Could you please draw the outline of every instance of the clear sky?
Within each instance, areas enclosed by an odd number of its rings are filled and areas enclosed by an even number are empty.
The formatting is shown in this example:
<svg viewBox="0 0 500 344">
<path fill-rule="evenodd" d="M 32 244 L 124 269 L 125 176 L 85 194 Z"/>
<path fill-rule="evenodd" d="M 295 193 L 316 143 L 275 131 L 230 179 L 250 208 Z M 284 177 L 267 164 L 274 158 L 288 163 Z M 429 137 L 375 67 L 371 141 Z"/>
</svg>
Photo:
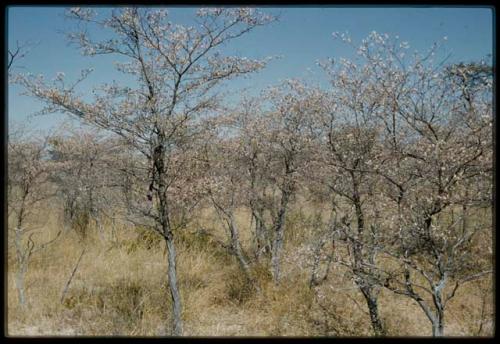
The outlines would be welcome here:
<svg viewBox="0 0 500 344">
<path fill-rule="evenodd" d="M 262 10 L 280 15 L 280 20 L 266 27 L 261 27 L 231 44 L 226 52 L 254 58 L 278 55 L 283 57 L 272 61 L 263 71 L 243 80 L 231 81 L 227 88 L 234 90 L 246 87 L 253 94 L 284 79 L 297 77 L 321 82 L 322 74 L 315 62 L 330 57 L 353 57 L 353 52 L 340 42 L 331 38 L 334 31 L 349 32 L 354 41 L 358 42 L 372 31 L 400 36 L 402 40 L 408 41 L 412 49 L 423 51 L 427 49 L 435 42 L 447 37 L 446 52 L 451 54 L 449 62 L 480 60 L 493 52 L 493 9 L 476 7 L 315 7 L 287 7 L 275 8 L 269 7 Z M 57 72 L 64 72 L 69 79 L 77 77 L 82 69 L 92 67 L 96 70 L 82 86 L 83 91 L 99 83 L 123 79 L 113 68 L 114 57 L 82 57 L 74 46 L 68 46 L 63 33 L 74 27 L 74 23 L 64 18 L 64 7 L 9 7 L 8 12 L 8 45 L 13 48 L 16 42 L 37 42 L 26 57 L 19 62 L 13 72 L 28 72 L 45 75 L 46 79 L 52 79 Z M 37 101 L 22 95 L 19 87 L 11 85 L 9 89 L 9 122 L 29 122 L 32 127 L 46 129 L 58 123 L 64 116 L 60 115 L 30 116 L 43 106 Z M 183 23 L 190 17 L 193 8 L 170 8 L 171 21 Z M 106 11 L 104 7 L 96 11 Z"/>
</svg>

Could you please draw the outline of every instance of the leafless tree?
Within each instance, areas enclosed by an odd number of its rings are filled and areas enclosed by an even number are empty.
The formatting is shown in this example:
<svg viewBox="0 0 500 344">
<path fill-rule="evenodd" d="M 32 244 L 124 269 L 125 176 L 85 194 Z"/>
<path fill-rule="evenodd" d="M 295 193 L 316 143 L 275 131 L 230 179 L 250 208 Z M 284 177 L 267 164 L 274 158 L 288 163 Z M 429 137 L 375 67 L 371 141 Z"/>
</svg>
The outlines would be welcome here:
<svg viewBox="0 0 500 344">
<path fill-rule="evenodd" d="M 353 262 L 338 261 L 345 265 L 350 266 L 356 281 L 366 299 L 375 334 L 383 334 L 383 327 L 378 316 L 376 296 L 381 286 L 412 298 L 420 305 L 432 324 L 434 336 L 443 335 L 444 306 L 461 283 L 485 275 L 490 270 L 474 266 L 470 256 L 472 236 L 488 227 L 477 223 L 473 228 L 466 225 L 467 211 L 471 204 L 470 189 L 482 190 L 483 196 L 478 198 L 488 201 L 489 189 L 483 185 L 491 185 L 491 136 L 490 132 L 491 114 L 491 81 L 476 82 L 475 95 L 468 93 L 473 87 L 464 84 L 464 68 L 445 68 L 443 62 L 433 60 L 439 45 L 434 45 L 426 55 L 415 54 L 411 59 L 406 58 L 407 43 L 374 32 L 358 47 L 361 63 L 342 59 L 323 64 L 331 78 L 334 106 L 319 122 L 327 132 L 320 136 L 327 144 L 329 154 L 318 154 L 318 161 L 327 168 L 331 191 L 343 197 L 352 205 L 352 212 L 348 209 L 337 226 L 340 242 L 345 241 L 352 252 Z M 376 256 L 391 257 L 400 262 L 401 270 L 389 272 L 377 261 Z M 448 211 L 459 205 L 463 211 L 458 220 L 447 221 Z M 452 277 L 456 287 L 446 297 L 442 292 Z M 460 276 L 456 268 L 460 265 L 470 267 L 470 273 Z M 418 273 L 429 285 L 428 289 L 419 283 Z M 346 34 L 340 36 L 344 42 L 352 43 Z M 482 182 L 472 182 L 482 177 Z M 351 227 L 358 228 L 353 234 Z"/>
<path fill-rule="evenodd" d="M 240 239 L 240 231 L 235 218 L 235 211 L 244 205 L 244 194 L 246 187 L 244 177 L 243 165 L 241 164 L 239 146 L 237 141 L 238 137 L 230 138 L 225 137 L 228 126 L 220 123 L 217 125 L 213 125 L 214 130 L 207 141 L 203 151 L 204 158 L 206 165 L 206 184 L 208 197 L 216 212 L 219 218 L 228 230 L 231 251 L 237 259 L 249 283 L 255 282 L 252 276 L 248 256 L 242 246 Z"/>
<path fill-rule="evenodd" d="M 333 216 L 337 219 L 330 221 L 328 235 L 332 231 L 339 247 L 343 245 L 347 247 L 348 256 L 337 261 L 349 269 L 355 282 L 365 299 L 369 311 L 373 332 L 378 336 L 385 335 L 385 329 L 379 314 L 378 297 L 380 287 L 375 283 L 373 277 L 376 273 L 372 266 L 376 264 L 377 251 L 374 245 L 380 236 L 379 214 L 380 210 L 375 197 L 377 181 L 372 171 L 372 162 L 378 158 L 380 148 L 378 143 L 379 131 L 377 126 L 376 115 L 380 109 L 382 100 L 374 91 L 375 85 L 367 68 L 363 68 L 348 60 L 341 60 L 337 69 L 337 61 L 331 61 L 322 65 L 330 79 L 331 89 L 324 95 L 331 100 L 327 108 L 317 117 L 318 143 L 314 161 L 317 181 L 330 193 L 338 199 L 332 203 Z"/>
<path fill-rule="evenodd" d="M 59 75 L 54 85 L 49 85 L 42 80 L 31 77 L 20 77 L 19 82 L 24 85 L 30 94 L 48 103 L 47 111 L 63 111 L 101 128 L 111 131 L 120 136 L 145 157 L 145 171 L 150 181 L 149 186 L 142 194 L 151 193 L 151 201 L 142 207 L 142 216 L 151 220 L 152 227 L 164 237 L 168 250 L 168 278 L 172 304 L 173 335 L 182 335 L 182 307 L 177 278 L 173 223 L 175 197 L 182 198 L 180 204 L 190 200 L 188 186 L 182 184 L 189 176 L 191 142 L 197 134 L 196 119 L 214 110 L 220 101 L 215 87 L 228 79 L 264 68 L 265 62 L 224 55 L 217 51 L 222 45 L 245 34 L 258 26 L 268 24 L 273 18 L 254 9 L 238 8 L 220 8 L 201 9 L 196 12 L 195 26 L 175 25 L 168 20 L 167 10 L 142 9 L 134 7 L 115 10 L 108 18 L 98 19 L 92 9 L 74 8 L 67 12 L 70 17 L 81 22 L 110 32 L 115 38 L 96 42 L 84 31 L 69 34 L 70 40 L 81 47 L 84 54 L 92 56 L 106 54 L 119 55 L 129 62 L 116 64 L 119 71 L 136 77 L 136 88 L 115 84 L 104 86 L 97 94 L 93 102 L 87 103 L 75 93 L 75 84 L 66 86 L 63 75 Z M 82 73 L 82 79 L 90 72 Z M 190 209 L 183 204 L 182 209 Z"/>
<path fill-rule="evenodd" d="M 269 151 L 267 138 L 263 133 L 267 131 L 266 121 L 262 115 L 262 100 L 255 98 L 247 98 L 242 100 L 238 107 L 239 111 L 233 111 L 231 118 L 231 127 L 239 139 L 237 144 L 239 152 L 238 159 L 243 168 L 241 172 L 246 186 L 245 194 L 243 198 L 252 215 L 250 227 L 254 227 L 254 255 L 256 260 L 259 261 L 263 254 L 269 256 L 271 252 L 272 233 L 269 224 L 270 211 L 273 207 L 273 184 L 269 177 L 269 169 L 272 158 Z"/>
<path fill-rule="evenodd" d="M 25 128 L 21 127 L 17 129 L 11 129 L 8 139 L 8 198 L 9 232 L 13 237 L 16 256 L 17 268 L 15 281 L 20 305 L 25 308 L 26 302 L 25 281 L 30 259 L 34 253 L 41 251 L 55 241 L 60 236 L 61 230 L 50 240 L 41 239 L 39 234 L 45 223 L 37 223 L 34 219 L 34 212 L 42 202 L 53 196 L 49 183 L 49 177 L 53 167 L 47 157 L 47 143 L 49 136 L 37 138 L 35 137 L 29 138 L 30 134 Z"/>
<path fill-rule="evenodd" d="M 117 160 L 121 158 L 122 144 L 117 140 L 88 129 L 84 130 L 68 129 L 65 134 L 57 137 L 52 137 L 50 141 L 50 149 L 51 159 L 58 163 L 58 169 L 53 174 L 52 179 L 58 188 L 58 196 L 63 200 L 64 218 L 66 224 L 82 226 L 80 234 L 85 237 L 87 228 L 91 221 L 95 222 L 101 238 L 103 234 L 102 221 L 106 215 L 114 212 L 113 207 L 123 206 L 118 199 L 118 190 L 123 186 L 123 182 L 117 179 Z"/>
<path fill-rule="evenodd" d="M 491 273 L 491 261 L 472 257 L 475 235 L 487 232 L 492 224 L 485 219 L 472 223 L 467 219 L 473 211 L 477 212 L 480 207 L 491 206 L 492 200 L 491 188 L 492 184 L 492 147 L 491 124 L 492 118 L 491 81 L 487 76 L 475 90 L 462 82 L 448 81 L 446 70 L 436 74 L 427 71 L 420 74 L 418 93 L 408 96 L 411 100 L 401 97 L 397 105 L 397 115 L 412 134 L 411 144 L 400 143 L 398 151 L 392 154 L 393 162 L 387 165 L 399 164 L 398 174 L 402 175 L 408 182 L 400 188 L 400 195 L 397 199 L 398 210 L 397 223 L 399 227 L 396 248 L 390 255 L 399 260 L 401 268 L 399 272 L 388 273 L 385 286 L 394 292 L 408 296 L 417 302 L 430 320 L 434 336 L 444 336 L 444 319 L 446 306 L 461 285 Z M 458 217 L 453 214 L 456 209 L 460 209 Z"/>
<path fill-rule="evenodd" d="M 290 204 L 297 191 L 301 174 L 307 161 L 307 157 L 314 134 L 310 122 L 321 109 L 321 105 L 323 100 L 321 92 L 314 88 L 310 88 L 298 80 L 289 80 L 278 86 L 271 88 L 265 92 L 264 96 L 270 106 L 269 110 L 261 109 L 261 118 L 259 122 L 262 127 L 261 135 L 263 140 L 263 147 L 266 151 L 266 155 L 268 170 L 265 177 L 269 182 L 273 196 L 265 205 L 261 204 L 260 209 L 269 208 L 271 223 L 265 224 L 265 219 L 261 217 L 261 212 L 258 206 L 252 206 L 254 216 L 258 218 L 260 224 L 271 231 L 271 271 L 275 283 L 279 283 L 281 275 L 281 256 L 283 251 L 286 216 Z M 251 177 L 254 171 L 250 164 Z M 255 155 L 249 162 L 254 163 Z M 259 199 L 254 197 L 253 202 Z"/>
<path fill-rule="evenodd" d="M 430 320 L 434 336 L 444 335 L 444 312 L 446 304 L 455 294 L 456 289 L 463 283 L 480 277 L 490 272 L 487 264 L 478 264 L 471 259 L 472 237 L 490 226 L 486 223 L 477 223 L 473 226 L 467 225 L 468 209 L 473 205 L 470 190 L 478 192 L 480 199 L 491 205 L 491 188 L 491 128 L 492 113 L 491 100 L 491 79 L 481 77 L 475 86 L 465 83 L 463 66 L 447 68 L 443 67 L 444 62 L 434 61 L 438 46 L 434 45 L 426 55 L 415 55 L 411 61 L 404 61 L 404 46 L 375 33 L 371 36 L 375 43 L 371 45 L 366 40 L 359 50 L 368 61 L 362 71 L 379 86 L 372 85 L 371 92 L 377 99 L 381 99 L 380 108 L 374 115 L 380 119 L 381 138 L 377 142 L 382 143 L 384 147 L 370 168 L 363 169 L 379 176 L 385 185 L 382 189 L 388 204 L 381 198 L 379 202 L 387 205 L 386 216 L 392 220 L 385 223 L 384 230 L 395 238 L 391 244 L 379 242 L 372 244 L 374 248 L 399 262 L 400 270 L 389 272 L 371 262 L 364 263 L 379 273 L 372 274 L 375 280 L 385 273 L 384 286 L 397 293 L 405 295 L 415 300 Z M 455 207 L 462 208 L 462 213 L 458 218 L 448 219 Z M 455 284 L 450 292 L 444 291 L 449 284 Z"/>
</svg>

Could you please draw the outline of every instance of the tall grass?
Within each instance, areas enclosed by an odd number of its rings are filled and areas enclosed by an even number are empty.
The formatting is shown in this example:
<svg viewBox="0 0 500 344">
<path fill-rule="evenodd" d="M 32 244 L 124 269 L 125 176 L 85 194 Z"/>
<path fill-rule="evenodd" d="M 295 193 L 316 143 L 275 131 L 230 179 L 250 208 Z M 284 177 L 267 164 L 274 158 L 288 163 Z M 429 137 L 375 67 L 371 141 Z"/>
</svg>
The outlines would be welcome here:
<svg viewBox="0 0 500 344">
<path fill-rule="evenodd" d="M 292 209 L 288 220 L 284 254 L 283 279 L 279 287 L 273 283 L 265 260 L 253 266 L 252 272 L 261 287 L 259 291 L 248 287 L 236 260 L 219 242 L 226 241 L 227 234 L 211 211 L 205 211 L 183 232 L 177 236 L 179 258 L 178 265 L 180 285 L 184 306 L 185 336 L 372 336 L 370 322 L 362 296 L 346 272 L 341 267 L 333 267 L 327 280 L 319 288 L 309 289 L 311 249 L 315 239 L 314 228 L 319 215 L 306 207 Z M 13 277 L 16 267 L 11 248 L 8 253 L 8 334 L 12 336 L 56 336 L 60 335 L 111 336 L 160 336 L 169 334 L 170 299 L 167 287 L 165 246 L 160 237 L 143 229 L 120 225 L 116 229 L 116 238 L 111 235 L 110 224 L 106 224 L 103 239 L 93 227 L 88 228 L 85 236 L 81 236 L 81 229 L 68 231 L 49 249 L 40 252 L 31 260 L 27 276 L 27 291 L 28 307 L 23 310 L 18 303 Z M 490 279 L 465 284 L 450 303 L 445 331 L 445 335 L 489 335 L 493 333 L 492 317 L 493 305 Z M 426 318 L 417 305 L 409 299 L 383 290 L 380 297 L 381 316 L 387 327 L 388 336 L 412 336 L 431 335 L 431 329 Z M 243 247 L 250 252 L 251 238 L 249 214 L 238 212 L 237 220 L 242 232 Z M 85 245 L 87 249 L 62 303 L 61 294 Z M 62 225 L 53 213 L 44 230 L 47 238 Z M 203 235 L 197 230 L 202 226 L 211 232 L 210 236 Z M 492 242 L 487 240 L 482 242 L 486 246 Z"/>
</svg>

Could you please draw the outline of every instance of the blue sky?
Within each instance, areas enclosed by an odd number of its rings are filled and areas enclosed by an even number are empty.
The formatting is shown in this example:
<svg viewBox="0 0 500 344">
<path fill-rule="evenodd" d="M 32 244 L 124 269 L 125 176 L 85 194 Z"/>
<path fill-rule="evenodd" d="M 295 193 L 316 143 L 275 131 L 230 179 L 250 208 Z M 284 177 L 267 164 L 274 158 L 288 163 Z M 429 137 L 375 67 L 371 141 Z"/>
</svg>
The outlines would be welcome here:
<svg viewBox="0 0 500 344">
<path fill-rule="evenodd" d="M 493 52 L 493 12 L 490 8 L 470 7 L 403 7 L 399 8 L 381 7 L 287 7 L 277 8 L 269 7 L 262 10 L 280 15 L 280 20 L 269 26 L 259 28 L 229 45 L 225 52 L 255 58 L 278 55 L 283 57 L 270 62 L 266 69 L 243 80 L 232 81 L 226 86 L 230 90 L 246 88 L 253 94 L 284 79 L 297 77 L 320 82 L 323 76 L 315 62 L 331 57 L 353 57 L 353 51 L 331 36 L 334 31 L 349 32 L 356 43 L 373 31 L 395 35 L 410 43 L 411 49 L 426 50 L 435 42 L 447 36 L 446 53 L 451 53 L 450 62 L 478 60 Z M 63 33 L 74 27 L 74 23 L 63 17 L 64 7 L 9 7 L 8 12 L 8 43 L 11 48 L 17 42 L 37 42 L 26 57 L 20 61 L 14 71 L 42 74 L 49 80 L 58 72 L 64 72 L 68 78 L 75 78 L 82 69 L 92 67 L 96 70 L 82 86 L 82 92 L 99 83 L 122 79 L 113 69 L 112 63 L 116 58 L 108 56 L 82 57 L 76 48 L 67 44 Z M 61 115 L 30 116 L 43 107 L 36 100 L 20 95 L 23 90 L 12 84 L 9 88 L 8 107 L 9 122 L 29 122 L 31 127 L 47 129 L 59 123 L 65 116 Z M 171 8 L 170 13 L 172 22 L 187 22 L 192 12 L 193 8 Z M 238 91 L 231 99 L 237 100 Z M 104 12 L 105 7 L 96 9 Z"/>
</svg>

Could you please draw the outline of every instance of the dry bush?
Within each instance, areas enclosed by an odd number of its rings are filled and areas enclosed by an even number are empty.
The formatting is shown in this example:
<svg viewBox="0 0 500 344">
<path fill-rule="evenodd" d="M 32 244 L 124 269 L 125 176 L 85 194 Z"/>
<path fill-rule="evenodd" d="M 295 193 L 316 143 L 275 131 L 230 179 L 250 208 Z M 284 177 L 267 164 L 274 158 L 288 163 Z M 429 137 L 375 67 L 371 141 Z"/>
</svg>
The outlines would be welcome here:
<svg viewBox="0 0 500 344">
<path fill-rule="evenodd" d="M 316 290 L 309 287 L 311 253 L 308 249 L 315 239 L 306 235 L 314 223 L 314 210 L 304 206 L 302 211 L 293 208 L 289 232 L 303 233 L 303 240 L 291 239 L 285 247 L 282 282 L 278 287 L 273 282 L 268 263 L 265 259 L 252 267 L 252 274 L 260 286 L 259 292 L 249 288 L 235 258 L 220 243 L 227 237 L 209 210 L 198 217 L 199 222 L 178 233 L 180 283 L 185 309 L 183 315 L 187 336 L 371 336 L 370 320 L 361 295 L 343 269 L 333 266 L 328 277 Z M 145 231 L 122 224 L 116 224 L 116 242 L 110 238 L 111 223 L 105 223 L 105 241 L 97 240 L 97 231 L 90 231 L 84 244 L 74 231 L 66 232 L 54 246 L 33 259 L 27 276 L 27 294 L 29 298 L 29 312 L 22 312 L 15 297 L 15 287 L 12 280 L 13 266 L 9 264 L 8 293 L 8 334 L 13 335 L 87 335 L 159 336 L 167 334 L 171 303 L 166 283 L 164 243 L 152 244 L 156 239 L 144 235 Z M 446 335 L 491 335 L 493 331 L 493 310 L 491 280 L 487 279 L 464 285 L 450 305 L 445 331 Z M 413 301 L 385 290 L 380 293 L 380 312 L 389 336 L 418 336 L 431 334 L 425 317 Z M 63 289 L 85 243 L 87 249 L 63 303 L 59 301 Z M 240 211 L 239 215 L 245 246 L 250 237 L 247 214 Z M 485 238 L 477 238 L 477 252 L 487 252 L 489 239 L 484 233 Z M 52 213 L 46 225 L 54 233 L 60 225 L 58 218 Z M 203 235 L 197 230 L 202 223 L 210 235 Z"/>
</svg>

